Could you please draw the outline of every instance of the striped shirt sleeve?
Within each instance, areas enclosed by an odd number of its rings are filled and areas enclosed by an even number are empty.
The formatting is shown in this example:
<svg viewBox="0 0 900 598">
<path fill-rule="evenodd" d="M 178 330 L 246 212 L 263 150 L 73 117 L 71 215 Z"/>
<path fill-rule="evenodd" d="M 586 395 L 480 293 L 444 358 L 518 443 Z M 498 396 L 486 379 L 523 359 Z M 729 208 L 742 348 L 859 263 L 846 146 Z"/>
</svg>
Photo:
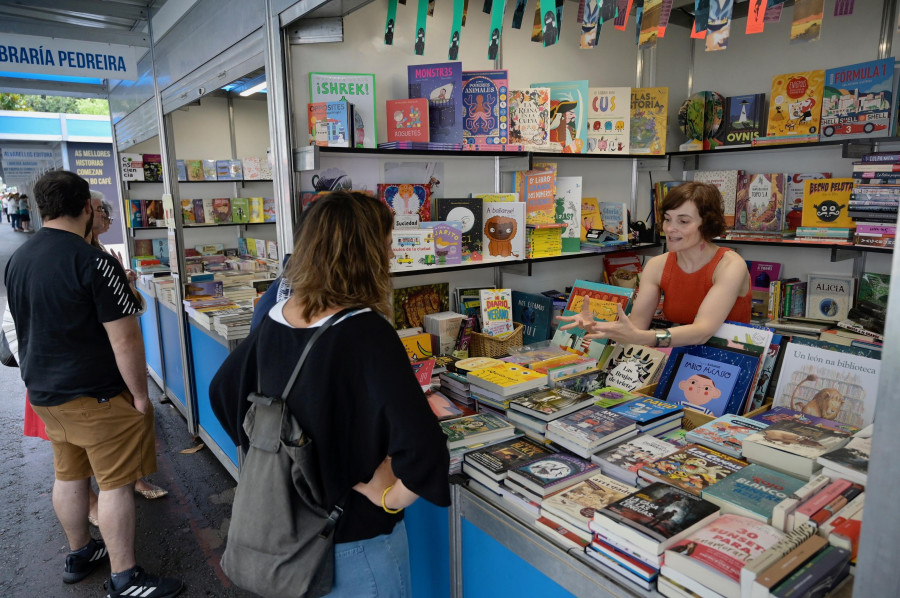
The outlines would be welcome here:
<svg viewBox="0 0 900 598">
<path fill-rule="evenodd" d="M 129 285 L 125 272 L 118 260 L 107 254 L 98 252 L 94 259 L 92 289 L 99 322 L 110 322 L 128 316 L 137 315 L 141 308 L 140 302 Z"/>
</svg>

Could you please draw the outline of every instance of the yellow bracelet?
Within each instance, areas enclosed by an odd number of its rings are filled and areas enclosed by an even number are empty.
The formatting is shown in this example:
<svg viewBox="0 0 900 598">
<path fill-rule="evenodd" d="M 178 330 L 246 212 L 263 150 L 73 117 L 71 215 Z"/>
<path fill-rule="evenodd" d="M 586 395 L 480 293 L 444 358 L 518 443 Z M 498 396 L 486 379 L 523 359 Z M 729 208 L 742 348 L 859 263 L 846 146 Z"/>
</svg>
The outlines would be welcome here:
<svg viewBox="0 0 900 598">
<path fill-rule="evenodd" d="M 402 507 L 397 509 L 391 509 L 386 506 L 385 501 L 387 493 L 394 487 L 391 485 L 386 488 L 382 494 L 381 505 L 384 511 L 389 514 L 396 514 L 402 511 L 403 509 Z"/>
</svg>

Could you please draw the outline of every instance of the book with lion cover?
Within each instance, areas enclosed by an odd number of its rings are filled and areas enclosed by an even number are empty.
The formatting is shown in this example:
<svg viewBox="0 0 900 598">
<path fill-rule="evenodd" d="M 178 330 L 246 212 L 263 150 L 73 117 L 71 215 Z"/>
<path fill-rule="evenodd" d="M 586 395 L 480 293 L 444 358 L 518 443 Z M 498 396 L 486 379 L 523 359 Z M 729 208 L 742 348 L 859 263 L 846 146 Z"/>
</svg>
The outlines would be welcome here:
<svg viewBox="0 0 900 598">
<path fill-rule="evenodd" d="M 771 92 L 767 130 L 767 136 L 794 136 L 817 135 L 820 129 L 820 121 L 824 90 L 825 70 L 820 70 L 775 75 L 773 79 Z"/>
<path fill-rule="evenodd" d="M 819 417 L 861 428 L 873 422 L 876 403 L 881 360 L 791 343 L 784 348 L 784 359 L 774 395 L 773 407 L 784 407 L 816 417 Z"/>
</svg>

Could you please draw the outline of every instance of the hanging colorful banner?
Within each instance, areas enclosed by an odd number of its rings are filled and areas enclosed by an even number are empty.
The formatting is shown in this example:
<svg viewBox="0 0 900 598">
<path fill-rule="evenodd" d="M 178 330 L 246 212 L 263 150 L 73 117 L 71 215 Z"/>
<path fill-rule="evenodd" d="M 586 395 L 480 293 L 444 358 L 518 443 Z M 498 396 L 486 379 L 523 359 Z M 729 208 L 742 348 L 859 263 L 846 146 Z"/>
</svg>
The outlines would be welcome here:
<svg viewBox="0 0 900 598">
<path fill-rule="evenodd" d="M 848 16 L 853 14 L 855 6 L 855 0 L 836 0 L 834 9 L 833 16 L 837 17 L 840 16 Z"/>
<path fill-rule="evenodd" d="M 666 30 L 669 22 L 673 3 L 673 0 L 662 0 L 658 32 L 658 37 L 661 39 L 665 37 Z"/>
<path fill-rule="evenodd" d="M 599 4 L 600 10 L 600 15 L 598 24 L 601 25 L 606 22 L 615 21 L 618 15 L 618 0 L 600 0 Z"/>
<path fill-rule="evenodd" d="M 540 0 L 537 0 L 535 8 L 532 30 L 531 41 L 539 43 L 542 41 L 542 26 L 541 9 Z"/>
<path fill-rule="evenodd" d="M 639 39 L 638 45 L 642 48 L 647 48 L 655 46 L 657 42 L 659 34 L 659 23 L 661 15 L 662 5 L 662 0 L 645 0 L 641 20 Z"/>
<path fill-rule="evenodd" d="M 718 51 L 727 49 L 730 36 L 731 19 L 733 7 L 733 0 L 710 0 L 707 27 L 708 34 L 706 38 L 706 51 Z"/>
<path fill-rule="evenodd" d="M 428 10 L 428 14 L 429 18 L 434 16 L 434 12 L 436 1 L 437 0 L 429 0 Z"/>
<path fill-rule="evenodd" d="M 824 0 L 796 0 L 794 4 L 792 25 L 791 30 L 791 40 L 809 42 L 818 40 L 821 32 L 822 24 L 824 13 Z"/>
<path fill-rule="evenodd" d="M 415 54 L 420 56 L 424 54 L 427 23 L 427 11 L 429 0 L 419 0 L 417 14 L 414 48 Z"/>
<path fill-rule="evenodd" d="M 394 30 L 396 21 L 396 13 L 398 0 L 389 0 L 385 27 L 384 40 L 385 45 L 393 45 Z"/>
<path fill-rule="evenodd" d="M 469 0 L 465 0 L 462 19 L 461 24 L 464 27 L 466 24 L 467 15 L 468 7 Z"/>
<path fill-rule="evenodd" d="M 539 0 L 538 5 L 538 9 L 540 13 L 541 37 L 544 47 L 551 46 L 557 43 L 559 35 L 556 5 L 556 0 Z"/>
<path fill-rule="evenodd" d="M 768 0 L 750 0 L 749 4 L 746 29 L 744 33 L 748 35 L 753 34 L 762 33 L 764 29 L 764 18 L 767 10 Z"/>
<path fill-rule="evenodd" d="M 772 0 L 770 0 L 770 5 L 765 12 L 764 21 L 766 23 L 777 23 L 780 21 L 783 10 L 783 5 L 779 5 L 773 6 L 771 4 Z"/>
<path fill-rule="evenodd" d="M 511 27 L 514 29 L 521 29 L 526 9 L 527 4 L 527 0 L 517 0 L 516 6 L 514 10 Z"/>
<path fill-rule="evenodd" d="M 643 0 L 634 0 L 635 18 L 636 25 L 635 30 L 635 44 L 638 45 L 640 41 L 640 36 L 641 32 L 643 15 L 644 9 Z"/>
<path fill-rule="evenodd" d="M 557 33 L 557 43 L 561 38 L 563 18 L 563 12 L 566 0 L 556 0 L 556 11 Z"/>
<path fill-rule="evenodd" d="M 614 22 L 616 30 L 625 30 L 627 22 L 634 0 L 617 0 L 617 15 Z"/>
<path fill-rule="evenodd" d="M 579 42 L 579 47 L 583 49 L 590 49 L 596 46 L 598 35 L 600 13 L 599 0 L 581 0 L 579 15 L 579 21 L 581 28 L 581 34 Z"/>
<path fill-rule="evenodd" d="M 488 60 L 496 60 L 498 56 L 503 26 L 503 21 L 506 4 L 506 0 L 493 0 L 491 18 L 491 27 L 488 51 Z"/>
<path fill-rule="evenodd" d="M 709 4 L 710 0 L 695 0 L 694 13 L 695 19 L 691 37 L 694 38 L 703 39 L 706 34 L 708 23 Z"/>
<path fill-rule="evenodd" d="M 461 36 L 461 30 L 465 4 L 465 0 L 453 0 L 453 16 L 451 26 L 450 44 L 448 54 L 448 60 L 458 60 L 458 55 Z"/>
<path fill-rule="evenodd" d="M 483 13 L 487 14 L 491 14 L 492 8 L 492 0 L 484 0 L 483 8 L 482 9 Z"/>
</svg>

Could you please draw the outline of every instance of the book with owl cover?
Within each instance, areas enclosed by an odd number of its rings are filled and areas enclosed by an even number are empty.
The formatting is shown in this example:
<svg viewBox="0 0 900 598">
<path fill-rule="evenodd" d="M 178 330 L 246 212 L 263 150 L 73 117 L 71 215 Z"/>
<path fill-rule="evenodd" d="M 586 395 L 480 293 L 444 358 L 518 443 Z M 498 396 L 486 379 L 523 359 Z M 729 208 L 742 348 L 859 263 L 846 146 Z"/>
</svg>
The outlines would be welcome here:
<svg viewBox="0 0 900 598">
<path fill-rule="evenodd" d="M 536 151 L 540 152 L 551 151 L 549 137 L 550 88 L 531 88 L 529 89 L 511 89 L 509 93 L 509 144 L 522 144 L 524 151 Z"/>
<path fill-rule="evenodd" d="M 894 87 L 894 73 L 895 57 L 882 59 L 826 70 L 825 77 L 821 121 L 822 137 L 829 138 L 877 137 L 890 136 L 891 108 L 895 101 L 892 95 Z"/>
<path fill-rule="evenodd" d="M 508 70 L 489 70 L 487 71 L 462 71 L 463 139 L 465 144 L 486 145 L 497 145 L 509 143 L 509 124 L 508 103 L 509 97 Z"/>
<path fill-rule="evenodd" d="M 725 116 L 724 133 L 721 140 L 721 147 L 751 147 L 752 140 L 765 133 L 765 112 L 766 106 L 764 93 L 759 93 L 726 97 L 725 106 Z"/>
<path fill-rule="evenodd" d="M 526 235 L 525 216 L 525 204 L 521 202 L 495 202 L 483 200 L 483 257 L 484 261 L 499 260 L 524 259 L 525 255 L 525 239 Z"/>
<path fill-rule="evenodd" d="M 419 219 L 414 225 L 418 228 L 419 223 L 431 220 L 431 186 L 424 184 L 385 184 L 377 184 L 378 198 L 390 208 L 396 219 L 413 216 Z"/>
<path fill-rule="evenodd" d="M 609 531 L 640 548 L 654 554 L 662 554 L 666 548 L 698 529 L 704 527 L 719 516 L 719 507 L 689 492 L 661 483 L 653 483 L 622 499 L 610 504 L 595 513 L 593 525 Z"/>
<path fill-rule="evenodd" d="M 735 205 L 739 179 L 743 172 L 738 170 L 722 170 L 714 171 L 700 170 L 694 172 L 693 181 L 711 184 L 718 189 L 722 197 L 723 204 L 722 205 L 725 218 L 726 226 L 730 228 L 735 226 Z"/>
<path fill-rule="evenodd" d="M 847 318 L 855 297 L 854 288 L 855 278 L 851 275 L 815 274 L 809 273 L 806 289 L 806 317 L 818 320 L 840 321 Z"/>
<path fill-rule="evenodd" d="M 543 500 L 541 504 L 541 511 L 543 515 L 561 519 L 568 524 L 584 532 L 590 532 L 589 525 L 593 518 L 594 512 L 637 491 L 637 488 L 606 476 L 601 473 L 593 476 Z"/>
<path fill-rule="evenodd" d="M 462 223 L 462 262 L 479 261 L 483 260 L 483 200 L 479 198 L 436 198 L 435 219 L 441 221 L 454 221 Z"/>
<path fill-rule="evenodd" d="M 808 480 L 821 466 L 817 464 L 816 458 L 845 445 L 851 437 L 850 435 L 807 424 L 794 420 L 783 420 L 749 436 L 743 442 L 743 457 L 755 463 L 759 463 L 774 470 Z"/>
<path fill-rule="evenodd" d="M 587 144 L 586 153 L 599 154 L 628 154 L 630 145 L 631 87 L 591 87 L 589 90 Z"/>
<path fill-rule="evenodd" d="M 777 75 L 773 78 L 768 113 L 767 136 L 803 136 L 820 134 L 820 119 L 823 100 L 825 70 L 815 70 Z"/>
<path fill-rule="evenodd" d="M 745 174 L 740 175 L 734 208 L 734 231 L 760 231 L 777 232 L 782 230 L 784 223 L 785 201 L 785 175 L 781 173 L 763 174 Z"/>
<path fill-rule="evenodd" d="M 463 108 L 462 97 L 463 83 L 462 66 L 460 62 L 443 63 L 408 66 L 408 98 L 428 98 L 428 108 L 430 141 L 438 143 L 464 144 L 463 133 Z"/>
<path fill-rule="evenodd" d="M 784 407 L 811 416 L 818 417 L 860 428 L 873 422 L 882 360 L 832 351 L 825 349 L 789 343 L 786 347 L 777 386 L 774 395 L 773 407 Z"/>
<path fill-rule="evenodd" d="M 691 430 L 686 433 L 686 439 L 693 443 L 700 444 L 737 458 L 742 458 L 742 441 L 748 436 L 767 427 L 767 423 L 762 422 L 731 414 L 726 414 Z"/>
<path fill-rule="evenodd" d="M 589 94 L 589 82 L 585 80 L 544 83 L 532 83 L 530 87 L 535 88 L 550 88 L 550 112 L 549 137 L 552 151 L 559 151 L 565 153 L 585 153 L 587 145 L 587 129 Z"/>
<path fill-rule="evenodd" d="M 667 355 L 660 351 L 642 345 L 628 344 L 617 344 L 604 365 L 607 375 L 606 384 L 629 391 L 635 390 L 655 383 L 661 373 Z"/>
<path fill-rule="evenodd" d="M 806 227 L 845 228 L 853 226 L 853 221 L 850 217 L 848 207 L 854 188 L 854 178 L 832 178 L 830 179 L 813 179 L 804 181 L 801 226 Z"/>
<path fill-rule="evenodd" d="M 562 252 L 579 252 L 581 248 L 580 228 L 581 218 L 582 186 L 582 177 L 556 177 L 556 190 L 554 204 L 554 219 L 556 223 L 567 224 L 562 234 Z"/>
<path fill-rule="evenodd" d="M 748 463 L 707 447 L 695 444 L 690 444 L 673 453 L 642 467 L 639 476 L 651 482 L 662 482 L 699 496 L 704 489 L 745 468 Z"/>
<path fill-rule="evenodd" d="M 547 496 L 557 491 L 572 485 L 596 474 L 600 473 L 599 467 L 587 460 L 564 453 L 559 453 L 534 459 L 509 471 L 508 478 L 541 496 Z"/>
<path fill-rule="evenodd" d="M 663 155 L 666 150 L 666 141 L 668 109 L 668 87 L 655 87 L 651 88 L 631 88 L 630 154 L 640 154 Z"/>
<path fill-rule="evenodd" d="M 388 142 L 429 142 L 430 136 L 428 114 L 428 102 L 424 97 L 404 100 L 386 100 L 387 128 Z"/>
<path fill-rule="evenodd" d="M 545 341 L 550 337 L 553 315 L 553 302 L 551 298 L 538 294 L 534 294 L 513 290 L 512 294 L 513 310 L 513 320 L 523 324 L 523 344 L 528 345 L 536 342 Z"/>
</svg>

